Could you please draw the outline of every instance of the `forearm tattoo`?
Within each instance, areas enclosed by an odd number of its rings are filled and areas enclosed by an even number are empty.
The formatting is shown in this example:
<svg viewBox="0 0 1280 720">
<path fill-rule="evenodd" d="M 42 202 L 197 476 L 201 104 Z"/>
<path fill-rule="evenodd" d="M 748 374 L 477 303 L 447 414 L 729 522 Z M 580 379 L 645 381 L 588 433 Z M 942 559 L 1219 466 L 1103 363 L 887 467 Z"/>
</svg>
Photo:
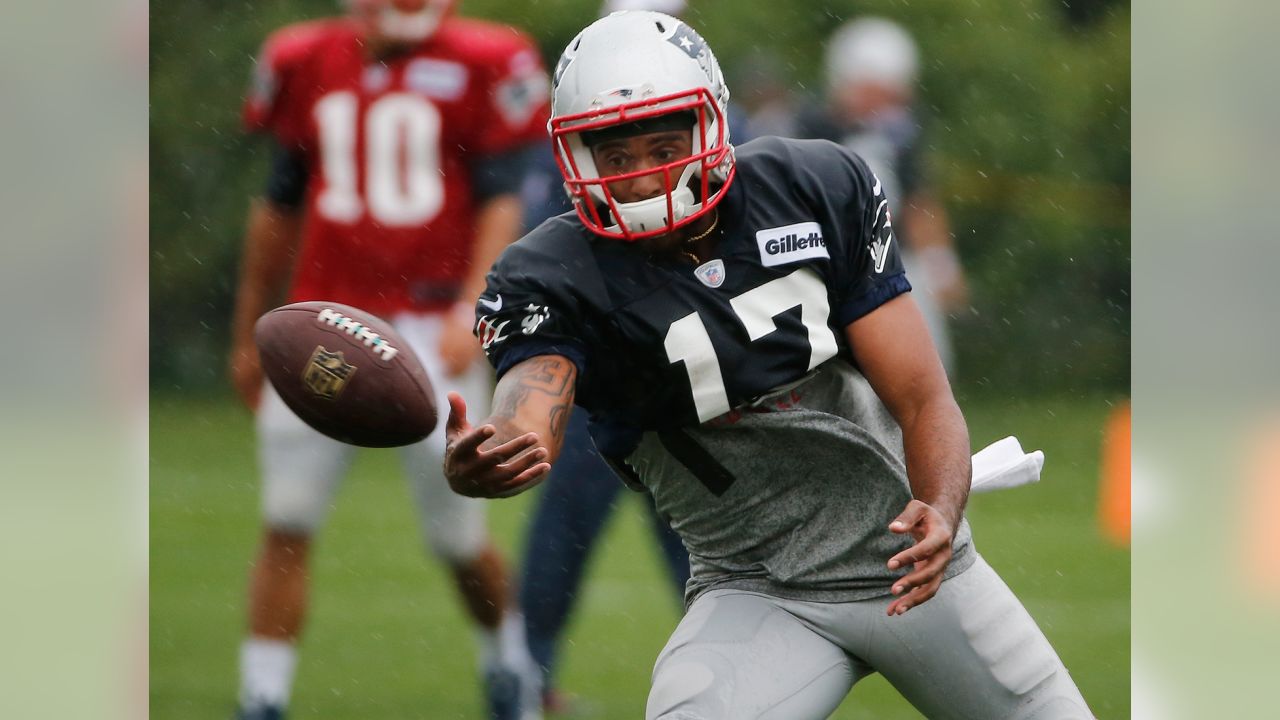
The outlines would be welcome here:
<svg viewBox="0 0 1280 720">
<path fill-rule="evenodd" d="M 558 356 L 539 356 L 521 363 L 507 372 L 498 385 L 495 394 L 491 422 L 504 434 L 512 436 L 518 433 L 515 421 L 530 403 L 549 404 L 546 410 L 550 434 L 557 440 L 562 439 L 569 412 L 573 403 L 576 368 L 570 361 Z"/>
</svg>

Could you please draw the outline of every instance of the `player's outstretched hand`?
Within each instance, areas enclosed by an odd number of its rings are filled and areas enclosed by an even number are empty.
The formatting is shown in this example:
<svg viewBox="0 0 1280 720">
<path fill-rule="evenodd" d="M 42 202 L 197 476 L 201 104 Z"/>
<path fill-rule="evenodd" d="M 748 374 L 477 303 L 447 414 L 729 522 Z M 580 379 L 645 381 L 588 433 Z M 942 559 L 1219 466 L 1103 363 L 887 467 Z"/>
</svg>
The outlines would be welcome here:
<svg viewBox="0 0 1280 720">
<path fill-rule="evenodd" d="M 887 607 L 887 615 L 900 615 L 930 599 L 936 594 L 943 580 L 943 573 L 952 556 L 953 527 L 946 517 L 936 508 L 913 498 L 902 513 L 890 523 L 889 528 L 892 532 L 911 535 L 917 541 L 914 545 L 892 557 L 888 562 L 889 569 L 894 570 L 907 565 L 913 565 L 912 571 L 895 582 L 891 591 L 898 597 Z"/>
<path fill-rule="evenodd" d="M 512 496 L 537 484 L 551 468 L 550 464 L 545 461 L 549 452 L 540 445 L 537 433 L 527 433 L 488 448 L 483 447 L 498 431 L 490 423 L 473 428 L 467 420 L 465 402 L 458 393 L 450 392 L 448 396 L 450 411 L 446 426 L 446 446 L 444 464 L 444 473 L 452 489 L 462 495 L 472 497 L 499 498 Z"/>
</svg>

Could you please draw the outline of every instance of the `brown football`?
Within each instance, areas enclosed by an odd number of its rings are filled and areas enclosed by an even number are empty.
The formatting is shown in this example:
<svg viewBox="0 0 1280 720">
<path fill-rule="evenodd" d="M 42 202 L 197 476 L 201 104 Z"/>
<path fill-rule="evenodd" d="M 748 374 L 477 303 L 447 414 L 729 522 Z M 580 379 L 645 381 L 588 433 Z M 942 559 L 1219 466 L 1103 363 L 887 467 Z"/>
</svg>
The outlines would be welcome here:
<svg viewBox="0 0 1280 720">
<path fill-rule="evenodd" d="M 312 301 L 286 305 L 264 314 L 255 325 L 255 339 L 265 374 L 288 407 L 311 427 L 330 437 L 349 444 L 367 447 L 392 447 L 412 444 L 428 436 L 437 424 L 437 410 L 431 381 L 416 355 L 389 323 L 356 308 L 332 302 Z"/>
</svg>

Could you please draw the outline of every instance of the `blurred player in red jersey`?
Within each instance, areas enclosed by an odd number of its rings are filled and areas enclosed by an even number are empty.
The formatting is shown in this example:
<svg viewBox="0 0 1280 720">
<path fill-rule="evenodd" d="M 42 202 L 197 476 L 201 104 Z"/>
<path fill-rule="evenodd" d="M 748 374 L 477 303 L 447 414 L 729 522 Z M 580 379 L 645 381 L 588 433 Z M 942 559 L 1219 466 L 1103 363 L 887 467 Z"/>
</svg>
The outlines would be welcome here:
<svg viewBox="0 0 1280 720">
<path fill-rule="evenodd" d="M 274 138 L 272 168 L 265 196 L 252 202 L 234 317 L 230 372 L 236 389 L 256 414 L 266 530 L 250 582 L 249 633 L 241 649 L 240 718 L 283 718 L 296 664 L 295 646 L 307 607 L 307 554 L 353 451 L 308 429 L 265 384 L 251 336 L 256 317 L 282 301 L 329 300 L 357 306 L 390 320 L 417 352 L 442 393 L 452 387 L 477 404 L 490 394 L 490 377 L 472 333 L 473 309 L 492 261 L 520 230 L 521 208 L 517 193 L 531 147 L 546 133 L 548 80 L 536 49 L 526 37 L 510 27 L 453 17 L 454 0 L 349 0 L 347 16 L 295 24 L 270 35 L 260 56 L 243 118 L 249 128 Z M 452 494 L 441 474 L 442 432 L 402 454 L 430 549 L 450 567 L 466 606 L 477 625 L 487 701 L 493 718 L 537 717 L 538 673 L 529 657 L 517 613 L 508 608 L 508 573 L 487 532 L 481 503 Z"/>
</svg>

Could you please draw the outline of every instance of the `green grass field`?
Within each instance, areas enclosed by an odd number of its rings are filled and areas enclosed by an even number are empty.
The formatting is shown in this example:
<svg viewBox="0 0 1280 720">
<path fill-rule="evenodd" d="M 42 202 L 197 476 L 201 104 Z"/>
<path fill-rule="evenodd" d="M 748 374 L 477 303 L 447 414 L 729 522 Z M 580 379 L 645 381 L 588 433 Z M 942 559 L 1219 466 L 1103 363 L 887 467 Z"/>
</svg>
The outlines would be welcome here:
<svg viewBox="0 0 1280 720">
<path fill-rule="evenodd" d="M 410 500 L 394 452 L 364 452 L 341 491 L 313 557 L 313 602 L 293 698 L 291 719 L 482 718 L 471 633 L 440 568 L 423 556 Z M 151 717 L 155 720 L 226 720 L 233 710 L 237 683 L 236 657 L 243 626 L 246 574 L 259 531 L 250 416 L 229 401 L 160 397 L 151 404 Z M 1095 517 L 1099 431 L 1109 406 L 1099 397 L 1033 401 L 962 400 L 976 447 L 1016 432 L 1028 449 L 1043 448 L 1047 457 L 1044 479 L 1038 485 L 971 498 L 969 514 L 978 547 L 1019 596 L 1056 647 L 1099 718 L 1129 717 L 1129 552 L 1106 546 L 1097 531 Z M 596 556 L 563 656 L 562 687 L 581 696 L 599 718 L 641 718 L 652 664 L 679 616 L 636 501 L 631 500 L 614 519 Z M 877 676 L 860 683 L 833 718 L 918 718 L 918 714 Z M 502 546 L 515 558 L 533 494 L 490 504 L 491 526 Z"/>
</svg>

